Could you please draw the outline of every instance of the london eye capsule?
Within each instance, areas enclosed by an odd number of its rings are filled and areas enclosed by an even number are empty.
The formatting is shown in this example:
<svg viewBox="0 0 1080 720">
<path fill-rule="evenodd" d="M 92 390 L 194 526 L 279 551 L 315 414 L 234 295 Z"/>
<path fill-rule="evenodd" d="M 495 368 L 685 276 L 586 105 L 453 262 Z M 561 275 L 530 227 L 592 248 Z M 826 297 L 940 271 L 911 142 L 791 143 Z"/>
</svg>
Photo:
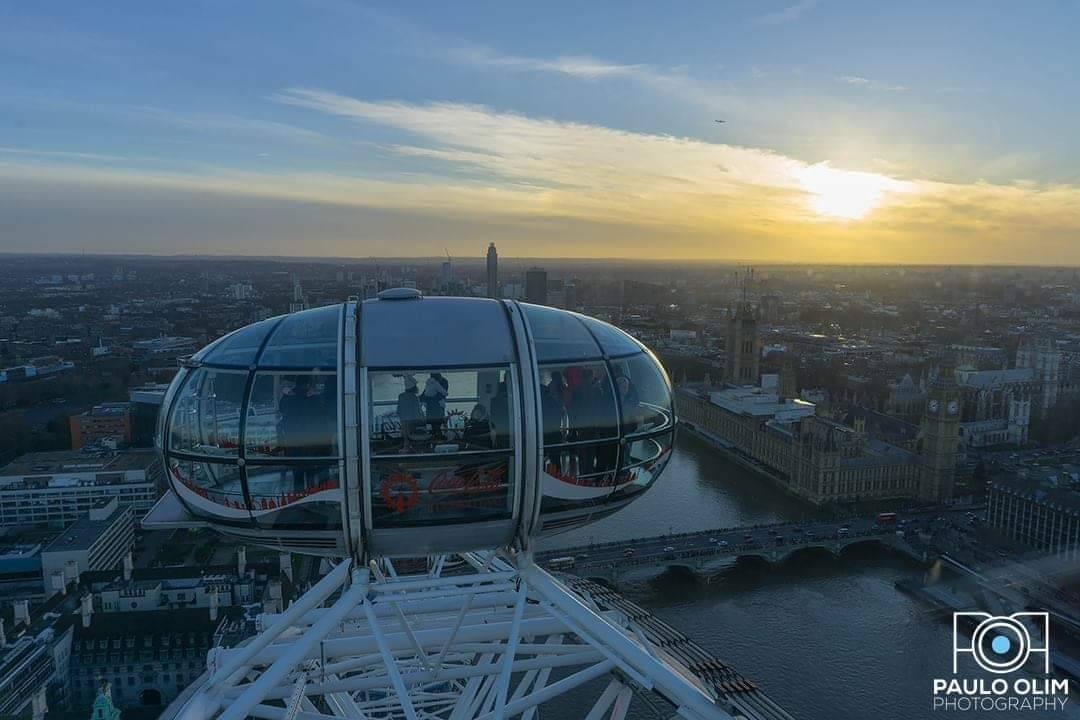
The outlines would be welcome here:
<svg viewBox="0 0 1080 720">
<path fill-rule="evenodd" d="M 403 288 L 382 292 L 378 299 L 327 306 L 262 321 L 228 334 L 185 361 L 167 393 L 159 422 L 158 440 L 171 489 L 145 521 L 158 527 L 204 525 L 254 543 L 319 555 L 413 556 L 528 544 L 533 538 L 573 528 L 615 512 L 653 484 L 670 457 L 675 424 L 670 383 L 659 362 L 645 346 L 615 327 L 581 314 L 516 302 L 474 298 L 424 298 L 415 290 Z"/>
</svg>

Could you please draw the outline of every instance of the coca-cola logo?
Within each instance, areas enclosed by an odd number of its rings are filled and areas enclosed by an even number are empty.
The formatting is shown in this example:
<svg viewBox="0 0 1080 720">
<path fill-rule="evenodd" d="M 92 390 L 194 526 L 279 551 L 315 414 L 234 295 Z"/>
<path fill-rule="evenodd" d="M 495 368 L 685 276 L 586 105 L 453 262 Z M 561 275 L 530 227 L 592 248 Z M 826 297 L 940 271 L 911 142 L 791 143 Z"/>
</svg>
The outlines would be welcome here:
<svg viewBox="0 0 1080 720">
<path fill-rule="evenodd" d="M 435 476 L 429 484 L 427 491 L 432 496 L 440 494 L 478 494 L 496 492 L 504 488 L 507 469 L 505 462 L 500 464 L 469 468 L 458 468 L 446 470 Z"/>
</svg>

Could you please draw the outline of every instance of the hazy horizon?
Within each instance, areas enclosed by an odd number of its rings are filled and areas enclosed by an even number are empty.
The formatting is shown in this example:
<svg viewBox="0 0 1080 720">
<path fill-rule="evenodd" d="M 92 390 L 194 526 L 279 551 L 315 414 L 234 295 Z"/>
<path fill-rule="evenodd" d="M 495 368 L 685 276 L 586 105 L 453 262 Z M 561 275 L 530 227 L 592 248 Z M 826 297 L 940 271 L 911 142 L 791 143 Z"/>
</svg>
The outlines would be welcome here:
<svg viewBox="0 0 1080 720">
<path fill-rule="evenodd" d="M 872 268 L 879 267 L 942 269 L 956 268 L 1037 269 L 1080 269 L 1080 264 L 1000 263 L 945 263 L 826 261 L 791 261 L 744 258 L 705 258 L 649 257 L 623 258 L 615 256 L 524 256 L 499 254 L 499 262 L 523 263 L 532 261 L 566 263 L 606 263 L 614 261 L 630 264 L 678 264 L 690 262 L 724 266 L 801 267 L 839 267 L 852 266 Z M 333 263 L 338 262 L 360 264 L 369 261 L 404 263 L 422 261 L 439 264 L 447 259 L 445 255 L 395 255 L 321 256 L 205 253 L 191 254 L 173 254 L 54 251 L 0 251 L 0 256 L 35 258 L 42 257 L 75 258 L 85 257 L 97 259 L 119 258 L 158 260 L 202 260 Z M 482 265 L 487 261 L 484 255 L 451 255 L 452 262 Z"/>
</svg>

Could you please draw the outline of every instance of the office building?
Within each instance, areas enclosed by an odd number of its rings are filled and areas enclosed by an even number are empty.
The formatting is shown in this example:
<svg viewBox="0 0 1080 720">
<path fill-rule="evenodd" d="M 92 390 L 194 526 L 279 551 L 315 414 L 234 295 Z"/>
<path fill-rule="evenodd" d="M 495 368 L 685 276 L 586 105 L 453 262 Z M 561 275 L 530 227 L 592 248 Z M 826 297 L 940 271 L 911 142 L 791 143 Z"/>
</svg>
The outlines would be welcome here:
<svg viewBox="0 0 1080 720">
<path fill-rule="evenodd" d="M 1076 488 L 1076 478 L 1080 467 L 1075 467 L 1071 474 L 1060 471 L 1039 471 L 1026 477 L 1014 476 L 994 479 L 989 484 L 987 499 L 987 523 L 1008 538 L 1049 554 L 1076 558 L 1080 549 L 1080 492 Z"/>
<path fill-rule="evenodd" d="M 78 415 L 74 415 L 69 418 L 72 445 L 72 449 L 80 449 L 85 445 L 108 441 L 114 442 L 114 446 L 131 444 L 132 438 L 132 412 L 131 404 L 127 402 L 112 402 L 96 405 L 91 409 Z"/>
<path fill-rule="evenodd" d="M 548 279 L 546 270 L 538 267 L 534 267 L 527 270 L 525 276 L 525 301 L 530 303 L 542 305 L 548 304 Z"/>
<path fill-rule="evenodd" d="M 0 527 L 47 524 L 61 527 L 73 523 L 96 507 L 99 500 L 117 498 L 121 506 L 130 507 L 135 518 L 141 518 L 153 505 L 163 481 L 161 464 L 157 453 L 150 451 L 107 452 L 103 451 L 88 452 L 72 450 L 30 453 L 23 455 L 0 469 Z"/>
<path fill-rule="evenodd" d="M 120 565 L 133 547 L 135 542 L 133 513 L 129 505 L 121 505 L 118 497 L 98 501 L 88 514 L 71 525 L 41 552 L 41 568 L 46 597 L 62 591 L 67 583 L 77 578 L 82 572 L 113 569 Z"/>
<path fill-rule="evenodd" d="M 133 388 L 129 392 L 129 401 L 131 409 L 131 444 L 135 447 L 153 447 L 153 435 L 156 429 L 157 419 L 169 385 L 160 383 L 152 383 Z"/>
</svg>

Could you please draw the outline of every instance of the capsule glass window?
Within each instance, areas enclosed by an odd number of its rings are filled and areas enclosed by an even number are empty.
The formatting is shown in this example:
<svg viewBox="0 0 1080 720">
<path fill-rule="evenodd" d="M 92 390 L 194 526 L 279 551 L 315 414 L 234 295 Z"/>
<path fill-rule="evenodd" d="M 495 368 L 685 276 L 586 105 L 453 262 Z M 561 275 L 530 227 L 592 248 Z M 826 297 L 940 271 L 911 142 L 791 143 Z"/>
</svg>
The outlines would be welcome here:
<svg viewBox="0 0 1080 720">
<path fill-rule="evenodd" d="M 659 365 L 650 354 L 642 353 L 633 356 L 611 361 L 614 382 L 619 399 L 623 435 L 650 433 L 673 426 L 672 398 L 667 379 Z"/>
<path fill-rule="evenodd" d="M 337 373 L 317 372 L 258 371 L 255 376 L 248 407 L 245 434 L 245 448 L 248 458 L 309 458 L 338 456 L 338 404 Z"/>
<path fill-rule="evenodd" d="M 373 455 L 406 453 L 413 454 L 507 450 L 513 447 L 513 406 L 511 382 L 506 366 L 481 369 L 416 371 L 377 371 L 369 373 L 370 391 L 370 449 Z"/>
<path fill-rule="evenodd" d="M 512 375 L 506 365 L 487 368 L 416 371 L 377 371 L 369 373 L 372 522 L 375 528 L 488 520 L 510 517 L 514 501 L 515 393 Z"/>
<path fill-rule="evenodd" d="M 243 492 L 240 468 L 235 464 L 199 461 L 170 457 L 168 463 L 170 475 L 174 484 L 181 484 L 186 491 L 183 495 L 196 514 L 218 520 L 243 524 L 250 523 L 250 512 Z"/>
<path fill-rule="evenodd" d="M 248 463 L 246 469 L 252 516 L 257 526 L 270 529 L 336 529 L 341 527 L 341 495 L 338 463 L 310 462 L 293 462 L 287 465 Z"/>
<path fill-rule="evenodd" d="M 342 305 L 332 305 L 306 311 L 285 317 L 271 335 L 259 359 L 259 366 L 273 368 L 337 368 Z"/>
<path fill-rule="evenodd" d="M 169 425 L 169 450 L 206 456 L 237 457 L 240 440 L 240 423 L 243 394 L 247 379 L 247 372 L 200 368 L 188 375 L 180 392 L 173 404 Z"/>
</svg>

